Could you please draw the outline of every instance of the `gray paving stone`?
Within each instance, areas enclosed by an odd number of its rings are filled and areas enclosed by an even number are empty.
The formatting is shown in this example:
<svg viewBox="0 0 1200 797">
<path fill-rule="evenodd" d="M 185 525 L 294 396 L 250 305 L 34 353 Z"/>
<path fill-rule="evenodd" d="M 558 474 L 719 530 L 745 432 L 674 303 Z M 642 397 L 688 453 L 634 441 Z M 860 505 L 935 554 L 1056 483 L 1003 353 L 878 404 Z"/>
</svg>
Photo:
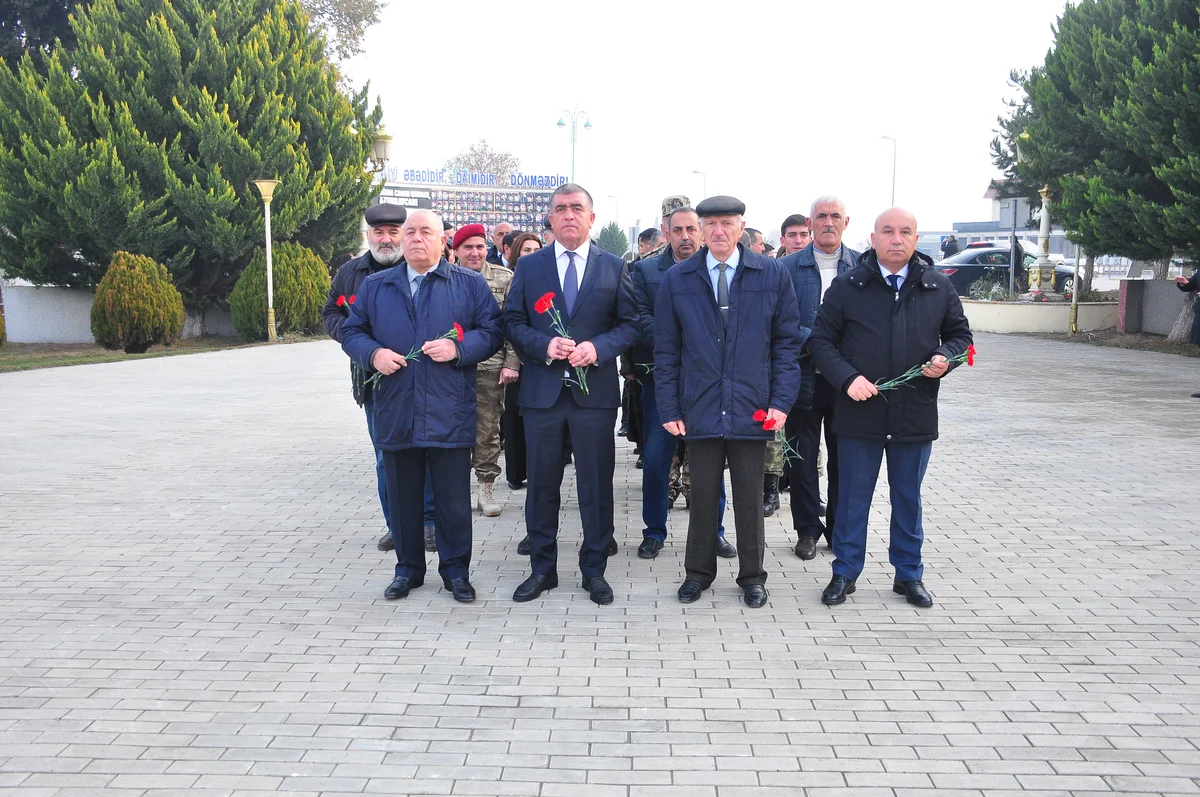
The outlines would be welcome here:
<svg viewBox="0 0 1200 797">
<path fill-rule="evenodd" d="M 1200 367 L 1196 360 L 980 334 L 978 367 L 955 374 L 942 391 L 942 427 L 925 484 L 926 578 L 938 605 L 918 611 L 890 593 L 885 473 L 876 492 L 866 570 L 851 601 L 832 610 L 819 604 L 832 556 L 822 545 L 811 563 L 794 557 L 788 508 L 766 522 L 769 605 L 746 611 L 733 582 L 736 564 L 723 562 L 713 592 L 689 607 L 677 603 L 687 512 L 672 511 L 670 539 L 657 560 L 640 560 L 640 478 L 629 441 L 618 439 L 616 535 L 621 548 L 607 570 L 618 599 L 603 609 L 590 604 L 573 569 L 580 529 L 571 471 L 564 484 L 561 588 L 528 605 L 509 600 L 529 564 L 516 554 L 524 495 L 499 486 L 500 518 L 475 517 L 474 605 L 455 605 L 434 579 L 403 602 L 382 600 L 392 563 L 373 547 L 381 526 L 362 412 L 349 400 L 343 355 L 328 341 L 0 376 L 0 735 L 0 789 L 6 797 L 218 797 L 501 794 L 576 797 L 804 795 L 808 797 L 1005 797 L 1009 795 L 1196 794 L 1200 785 L 1200 542 L 1189 468 L 1200 460 L 1200 434 L 1194 434 Z"/>
</svg>

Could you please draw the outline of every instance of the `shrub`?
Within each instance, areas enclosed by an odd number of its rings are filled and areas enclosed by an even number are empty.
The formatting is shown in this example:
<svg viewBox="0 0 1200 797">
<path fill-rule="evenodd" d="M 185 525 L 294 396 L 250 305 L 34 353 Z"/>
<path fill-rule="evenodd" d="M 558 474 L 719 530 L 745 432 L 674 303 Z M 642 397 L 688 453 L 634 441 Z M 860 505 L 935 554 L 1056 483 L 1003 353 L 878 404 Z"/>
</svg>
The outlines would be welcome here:
<svg viewBox="0 0 1200 797">
<path fill-rule="evenodd" d="M 273 273 L 274 303 L 277 333 L 297 332 L 302 334 L 322 329 L 322 310 L 331 282 L 325 263 L 310 249 L 292 242 L 273 243 Z M 229 300 L 233 323 L 239 334 L 248 339 L 266 339 L 267 312 L 265 250 L 259 249 L 236 283 Z"/>
<path fill-rule="evenodd" d="M 126 353 L 143 353 L 152 345 L 173 343 L 178 340 L 183 327 L 184 311 L 181 295 L 172 282 L 166 267 L 148 257 L 117 251 L 97 287 L 91 313 L 92 332 L 97 342 L 109 349 L 123 348 Z"/>
</svg>

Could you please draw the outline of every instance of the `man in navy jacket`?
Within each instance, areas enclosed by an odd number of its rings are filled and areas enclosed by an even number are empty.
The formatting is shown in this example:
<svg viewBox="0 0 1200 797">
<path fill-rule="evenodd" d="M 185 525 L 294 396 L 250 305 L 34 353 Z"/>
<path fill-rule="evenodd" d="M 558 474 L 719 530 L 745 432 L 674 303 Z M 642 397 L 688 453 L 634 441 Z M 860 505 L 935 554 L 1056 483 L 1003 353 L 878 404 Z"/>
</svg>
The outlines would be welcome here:
<svg viewBox="0 0 1200 797">
<path fill-rule="evenodd" d="M 765 466 L 766 444 L 784 424 L 800 390 L 799 355 L 810 331 L 800 328 L 798 304 L 790 277 L 777 260 L 750 251 L 738 243 L 744 228 L 744 204 L 732 197 L 720 196 L 706 199 L 697 206 L 706 247 L 668 271 L 659 290 L 655 313 L 655 369 L 658 411 L 668 432 L 687 438 L 691 463 L 692 499 L 685 564 L 686 576 L 677 596 L 684 603 L 696 601 L 715 579 L 719 489 L 727 461 L 732 483 L 739 571 L 738 580 L 748 607 L 759 608 L 767 601 L 763 509 L 760 498 Z"/>
<path fill-rule="evenodd" d="M 794 551 L 803 561 L 816 558 L 815 541 L 824 534 L 832 546 L 837 505 L 838 483 L 837 441 L 833 429 L 832 414 L 836 396 L 834 388 L 817 373 L 811 357 L 807 356 L 801 360 L 801 387 L 797 405 L 788 416 L 786 436 L 796 441 L 795 447 L 802 460 L 792 465 L 791 508 L 793 526 L 798 536 Z M 836 276 L 853 270 L 860 256 L 859 252 L 844 245 L 841 240 L 849 221 L 844 204 L 835 196 L 818 197 L 811 206 L 812 241 L 805 248 L 780 260 L 791 276 L 795 287 L 801 314 L 801 325 L 810 329 L 814 327 L 822 297 Z M 822 513 L 817 462 L 823 424 L 826 445 L 828 482 L 828 510 Z"/>
<path fill-rule="evenodd" d="M 375 444 L 383 450 L 389 507 L 393 514 L 396 565 L 395 577 L 384 593 L 388 599 L 402 598 L 423 584 L 426 571 L 423 531 L 423 497 L 427 466 L 434 486 L 439 573 L 445 586 L 459 602 L 474 601 L 475 592 L 468 579 L 472 537 L 470 472 L 471 450 L 476 441 L 475 366 L 491 357 L 503 345 L 499 308 L 486 281 L 480 274 L 451 264 L 441 258 L 445 236 L 442 221 L 433 211 L 419 210 L 408 215 L 402 230 L 406 265 L 372 275 L 362 283 L 349 319 L 342 325 L 343 349 L 361 369 L 380 376 L 375 388 Z"/>
<path fill-rule="evenodd" d="M 608 547 L 614 538 L 613 486 L 616 414 L 621 402 L 617 358 L 632 345 L 640 333 L 631 281 L 623 261 L 590 243 L 588 236 L 595 217 L 591 195 L 579 185 L 568 183 L 557 188 L 550 198 L 550 220 L 555 236 L 554 244 L 520 259 L 504 314 L 505 329 L 523 363 L 518 402 L 525 422 L 529 478 L 525 520 L 531 545 L 531 575 L 514 591 L 514 601 L 525 602 L 558 585 L 557 540 L 564 448 L 568 434 L 574 453 L 583 538 L 579 559 L 584 588 L 598 605 L 613 602 L 613 591 L 604 578 Z M 554 313 L 559 313 L 566 330 L 555 329 Z"/>
</svg>

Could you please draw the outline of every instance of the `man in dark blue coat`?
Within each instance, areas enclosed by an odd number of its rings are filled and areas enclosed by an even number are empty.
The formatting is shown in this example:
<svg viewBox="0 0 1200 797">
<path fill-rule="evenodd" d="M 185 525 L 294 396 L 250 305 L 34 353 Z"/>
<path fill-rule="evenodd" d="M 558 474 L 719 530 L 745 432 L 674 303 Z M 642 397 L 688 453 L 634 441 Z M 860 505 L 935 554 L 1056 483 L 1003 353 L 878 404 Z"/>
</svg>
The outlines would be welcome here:
<svg viewBox="0 0 1200 797">
<path fill-rule="evenodd" d="M 763 509 L 760 494 L 764 474 L 766 446 L 795 404 L 800 386 L 799 357 L 809 331 L 800 327 L 800 315 L 792 281 L 777 260 L 751 252 L 738 243 L 744 229 L 744 204 L 730 196 L 708 197 L 696 207 L 706 245 L 696 255 L 670 268 L 659 290 L 655 315 L 655 370 L 658 410 L 665 429 L 688 440 L 691 469 L 692 498 L 685 563 L 686 577 L 677 595 L 683 603 L 694 602 L 715 578 L 719 490 L 727 461 L 732 483 L 739 572 L 737 580 L 749 608 L 762 607 L 767 601 Z"/>
<path fill-rule="evenodd" d="M 554 244 L 522 258 L 513 280 L 504 314 L 505 328 L 523 363 L 519 399 L 525 424 L 529 477 L 526 511 L 532 574 L 514 592 L 514 601 L 526 602 L 557 586 L 557 539 L 564 450 L 568 435 L 574 453 L 583 538 L 579 559 L 584 588 L 598 605 L 612 603 L 614 595 L 604 576 L 608 549 L 614 534 L 613 485 L 616 413 L 621 403 L 617 359 L 637 338 L 639 327 L 629 274 L 622 260 L 590 243 L 588 236 L 595 217 L 591 195 L 579 185 L 568 183 L 557 188 L 550 198 L 550 220 L 555 236 Z M 552 319 L 558 312 L 566 329 L 555 329 Z"/>
<path fill-rule="evenodd" d="M 838 478 L 836 437 L 831 426 L 836 393 L 832 386 L 817 373 L 810 355 L 801 360 L 801 388 L 797 404 L 788 417 L 785 434 L 794 441 L 801 461 L 792 463 L 791 506 L 793 526 L 799 538 L 793 550 L 802 560 L 814 559 L 816 540 L 823 535 L 832 543 L 837 504 Z M 812 202 L 810 219 L 813 240 L 804 248 L 779 260 L 792 277 L 801 313 L 801 325 L 810 329 L 814 327 L 821 298 L 837 276 L 853 269 L 861 253 L 842 244 L 843 233 L 850 222 L 843 202 L 836 197 L 825 195 Z M 828 483 L 828 511 L 822 511 L 817 463 L 822 427 L 826 443 Z"/>
<path fill-rule="evenodd" d="M 676 451 L 682 447 L 678 438 L 666 431 L 659 416 L 655 392 L 654 369 L 654 317 L 657 295 L 665 275 L 672 266 L 693 256 L 701 245 L 700 222 L 695 210 L 689 206 L 686 196 L 674 195 L 663 200 L 663 225 L 668 243 L 661 252 L 634 263 L 631 274 L 642 333 L 630 353 L 637 377 L 644 385 L 641 395 L 644 422 L 642 492 L 643 540 L 638 549 L 638 558 L 655 559 L 665 543 L 670 505 L 670 471 Z M 723 524 L 718 525 L 717 554 L 724 558 L 735 558 L 738 554 L 725 539 Z M 724 514 L 725 501 L 724 484 L 722 480 L 720 500 L 720 516 Z"/>
<path fill-rule="evenodd" d="M 823 301 L 808 349 L 822 375 L 838 392 L 833 416 L 838 448 L 839 494 L 835 524 L 833 578 L 821 597 L 827 606 L 844 603 L 864 568 L 870 506 L 883 457 L 886 452 L 891 510 L 889 558 L 895 572 L 893 590 L 915 606 L 930 607 L 934 601 L 923 583 L 921 486 L 938 430 L 937 396 L 941 378 L 950 370 L 950 359 L 965 353 L 973 340 L 960 300 L 949 279 L 934 268 L 931 259 L 916 251 L 917 222 L 910 212 L 895 207 L 878 216 L 869 249 L 854 270 L 835 278 Z M 907 385 L 881 395 L 875 384 L 899 376 L 922 364 L 920 375 Z"/>
<path fill-rule="evenodd" d="M 368 208 L 364 215 L 368 228 L 367 237 L 368 251 L 342 265 L 334 277 L 323 310 L 323 325 L 328 335 L 339 343 L 343 343 L 342 326 L 349 316 L 362 282 L 370 275 L 394 266 L 403 259 L 402 250 L 401 230 L 406 217 L 406 209 L 400 205 L 381 203 Z M 373 390 L 366 383 L 366 373 L 351 361 L 352 395 L 357 403 L 364 408 L 369 434 L 374 445 L 375 437 L 374 421 L 375 409 Z M 377 489 L 387 531 L 376 543 L 380 550 L 392 550 L 394 544 L 391 521 L 386 494 L 386 483 L 382 450 L 375 445 Z"/>
<path fill-rule="evenodd" d="M 344 351 L 366 372 L 380 375 L 374 388 L 376 445 L 383 450 L 389 507 L 399 532 L 394 534 L 397 560 L 394 579 L 384 592 L 388 599 L 402 598 L 423 584 L 426 570 L 423 534 L 423 499 L 427 466 L 434 486 L 439 573 L 445 586 L 462 603 L 476 599 L 469 578 L 472 532 L 470 471 L 471 449 L 476 440 L 475 365 L 490 358 L 503 345 L 499 308 L 486 281 L 478 273 L 449 264 L 442 257 L 445 235 L 441 218 L 432 211 L 420 210 L 410 213 L 402 228 L 406 265 L 367 277 L 361 286 L 350 317 L 342 327 Z"/>
</svg>

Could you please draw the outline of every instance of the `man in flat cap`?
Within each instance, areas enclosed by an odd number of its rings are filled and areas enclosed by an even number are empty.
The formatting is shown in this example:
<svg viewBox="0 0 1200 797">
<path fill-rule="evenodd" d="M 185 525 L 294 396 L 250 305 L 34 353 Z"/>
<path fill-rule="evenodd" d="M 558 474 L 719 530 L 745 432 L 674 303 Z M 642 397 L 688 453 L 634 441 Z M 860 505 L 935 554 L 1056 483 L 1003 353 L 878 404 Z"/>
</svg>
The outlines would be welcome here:
<svg viewBox="0 0 1200 797">
<path fill-rule="evenodd" d="M 519 400 L 523 413 L 530 470 L 526 508 L 526 525 L 531 545 L 531 575 L 513 592 L 515 602 L 529 601 L 558 586 L 557 541 L 564 450 L 568 437 L 573 448 L 583 537 L 579 561 L 583 587 L 593 602 L 604 606 L 615 599 L 604 575 L 614 530 L 615 417 L 621 402 L 616 360 L 636 339 L 639 329 L 631 282 L 624 261 L 592 244 L 588 236 L 595 219 L 591 195 L 581 186 L 569 182 L 554 190 L 550 202 L 555 244 L 521 258 L 504 312 L 505 328 L 522 361 Z"/>
<path fill-rule="evenodd" d="M 641 394 L 644 422 L 642 493 L 643 540 L 638 549 L 638 558 L 655 559 L 666 541 L 673 462 L 678 462 L 677 451 L 685 445 L 663 427 L 655 395 L 655 308 L 659 289 L 667 272 L 677 263 L 685 261 L 699 251 L 701 245 L 700 222 L 695 210 L 685 204 L 689 200 L 682 196 L 671 196 L 663 201 L 663 226 L 667 231 L 667 245 L 658 256 L 647 257 L 633 264 L 632 279 L 642 333 L 628 355 L 643 386 Z M 725 540 L 723 524 L 718 526 L 717 555 L 726 558 L 737 557 L 736 550 Z M 723 516 L 725 498 L 724 483 L 722 478 L 719 516 Z"/>
<path fill-rule="evenodd" d="M 403 206 L 381 203 L 368 208 L 364 215 L 368 228 L 367 237 L 368 251 L 342 265 L 335 276 L 323 310 L 323 324 L 328 335 L 339 343 L 343 343 L 342 326 L 349 316 L 362 282 L 371 274 L 390 268 L 403 260 L 401 240 L 401 227 L 406 218 L 406 210 Z M 375 404 L 372 387 L 365 384 L 367 374 L 351 361 L 352 394 L 355 401 L 364 408 L 369 435 L 375 444 Z M 375 446 L 377 489 L 386 530 L 376 545 L 381 550 L 391 550 L 393 546 L 393 533 L 386 491 L 382 450 Z"/>
<path fill-rule="evenodd" d="M 476 439 L 475 367 L 501 349 L 500 311 L 485 280 L 477 273 L 448 263 L 442 256 L 444 233 L 440 216 L 423 208 L 408 215 L 402 230 L 406 264 L 366 278 L 349 318 L 343 326 L 343 350 L 366 372 L 379 375 L 376 387 L 376 443 L 383 451 L 389 505 L 395 524 L 396 575 L 383 594 L 389 599 L 402 598 L 423 585 L 426 569 L 422 530 L 424 490 L 427 470 L 433 481 L 437 521 L 439 573 L 446 589 L 461 603 L 475 600 L 475 591 L 468 578 L 473 534 L 470 507 L 470 451 Z"/>
<path fill-rule="evenodd" d="M 503 414 L 506 385 L 519 379 L 520 362 L 508 341 L 487 361 L 476 366 L 477 434 L 472 463 L 479 486 L 475 507 L 489 518 L 501 515 L 501 507 L 494 498 L 494 484 L 501 471 L 499 466 L 500 448 L 500 420 Z M 514 273 L 507 268 L 488 262 L 486 231 L 482 224 L 474 223 L 462 226 L 454 236 L 451 248 L 456 256 L 458 265 L 480 273 L 487 282 L 499 307 L 503 310 Z"/>
<path fill-rule="evenodd" d="M 731 196 L 704 199 L 697 207 L 705 247 L 667 272 L 658 294 L 655 315 L 655 377 L 659 415 L 667 432 L 688 439 L 693 491 L 685 563 L 686 577 L 677 594 L 682 603 L 695 602 L 715 579 L 720 482 L 727 462 L 732 482 L 739 572 L 737 580 L 749 608 L 761 608 L 767 601 L 763 510 L 759 496 L 764 472 L 766 444 L 784 424 L 799 391 L 799 356 L 809 332 L 799 326 L 799 311 L 790 277 L 775 259 L 753 253 L 739 243 L 744 227 L 745 204 Z"/>
</svg>

